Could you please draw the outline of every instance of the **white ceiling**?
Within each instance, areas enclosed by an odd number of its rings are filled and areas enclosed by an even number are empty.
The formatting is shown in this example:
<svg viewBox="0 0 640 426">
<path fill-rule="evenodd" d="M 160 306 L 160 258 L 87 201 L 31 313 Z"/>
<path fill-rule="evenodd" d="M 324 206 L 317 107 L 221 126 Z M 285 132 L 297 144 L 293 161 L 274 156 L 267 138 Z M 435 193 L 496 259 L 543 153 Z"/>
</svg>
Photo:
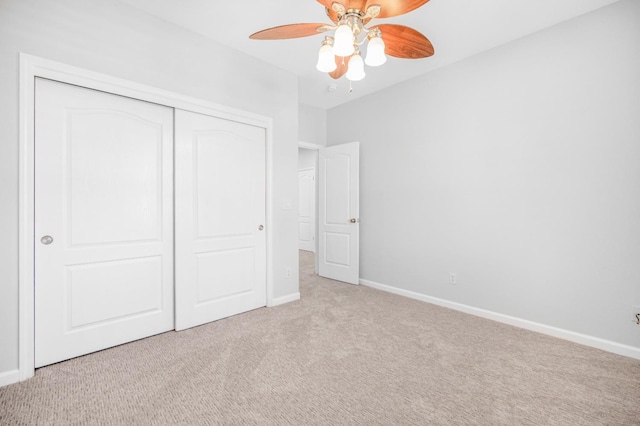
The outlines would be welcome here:
<svg viewBox="0 0 640 426">
<path fill-rule="evenodd" d="M 435 55 L 429 58 L 414 60 L 391 58 L 382 67 L 366 67 L 367 76 L 363 81 L 353 83 L 353 93 L 348 93 L 349 83 L 345 77 L 336 81 L 315 69 L 318 50 L 323 37 L 319 35 L 299 39 L 266 41 L 248 39 L 250 34 L 263 29 L 284 24 L 309 22 L 330 23 L 321 4 L 314 0 L 120 0 L 120 1 L 233 48 L 299 75 L 299 99 L 301 103 L 327 109 L 500 45 L 612 3 L 619 0 L 432 0 L 420 8 L 402 16 L 372 21 L 382 23 L 395 23 L 413 27 L 428 37 L 435 47 Z M 338 84 L 335 92 L 328 91 L 329 84 Z"/>
</svg>

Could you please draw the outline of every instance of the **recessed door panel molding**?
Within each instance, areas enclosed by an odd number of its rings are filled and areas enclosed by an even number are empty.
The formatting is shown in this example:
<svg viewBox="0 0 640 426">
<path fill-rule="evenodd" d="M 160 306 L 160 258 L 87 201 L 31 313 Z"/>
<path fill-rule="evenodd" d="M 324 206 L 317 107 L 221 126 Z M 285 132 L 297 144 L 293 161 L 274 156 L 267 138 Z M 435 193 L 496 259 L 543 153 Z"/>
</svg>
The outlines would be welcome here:
<svg viewBox="0 0 640 426">
<path fill-rule="evenodd" d="M 323 164 L 324 165 L 325 191 L 325 204 L 324 209 L 326 223 L 332 225 L 339 225 L 343 224 L 345 218 L 354 217 L 353 210 L 357 204 L 351 202 L 351 186 L 350 182 L 352 173 L 351 171 L 353 158 L 349 154 L 335 153 L 329 157 L 325 157 Z M 330 194 L 328 198 L 326 192 Z"/>
<path fill-rule="evenodd" d="M 316 216 L 316 192 L 315 169 L 298 170 L 299 206 L 299 249 L 315 252 L 315 238 Z"/>
<path fill-rule="evenodd" d="M 122 320 L 137 315 L 143 315 L 158 312 L 162 309 L 164 296 L 162 282 L 162 260 L 160 256 L 147 258 L 129 259 L 112 262 L 105 262 L 72 266 L 67 268 L 67 320 L 68 327 L 66 331 L 70 332 L 86 326 L 96 326 L 110 322 Z"/>
<path fill-rule="evenodd" d="M 324 246 L 325 260 L 326 264 L 335 266 L 348 268 L 352 263 L 350 258 L 351 250 L 351 234 L 341 232 L 337 233 L 329 232 L 325 232 L 325 242 Z"/>
<path fill-rule="evenodd" d="M 319 149 L 319 246 L 318 269 L 319 275 L 326 277 L 353 284 L 359 284 L 359 142 L 347 143 Z"/>
<path fill-rule="evenodd" d="M 253 178 L 254 172 L 251 168 L 256 161 L 264 161 L 264 154 L 253 149 L 254 141 L 245 137 L 242 133 L 213 130 L 193 134 L 193 152 L 194 174 L 192 181 L 196 187 L 196 195 L 193 200 L 197 215 L 197 238 L 230 238 L 253 234 L 248 231 L 246 224 L 252 220 L 256 191 L 264 192 L 264 187 L 257 189 Z M 228 182 L 233 184 L 224 185 L 220 182 Z M 238 194 L 247 194 L 247 196 L 238 196 Z M 259 132 L 260 129 L 250 126 Z"/>
<path fill-rule="evenodd" d="M 198 269 L 198 295 L 195 306 L 199 307 L 204 304 L 215 303 L 254 291 L 255 279 L 255 255 L 253 247 L 230 250 L 223 250 L 196 254 Z"/>
<path fill-rule="evenodd" d="M 34 243 L 35 293 L 35 366 L 42 366 L 173 329 L 173 109 L 159 105 L 53 81 L 37 78 L 35 112 L 35 239 Z"/>
<path fill-rule="evenodd" d="M 176 237 L 176 329 L 180 330 L 264 306 L 266 305 L 266 178 L 266 141 L 264 128 L 176 109 L 175 173 L 176 197 L 175 223 Z"/>
<path fill-rule="evenodd" d="M 311 227 L 309 223 L 299 223 L 299 242 L 303 242 L 308 243 L 312 242 L 312 238 Z M 299 247 L 303 250 L 305 248 Z"/>
<path fill-rule="evenodd" d="M 96 108 L 76 109 L 66 110 L 67 131 L 65 165 L 65 179 L 68 193 L 66 210 L 69 235 L 68 241 L 70 247 L 93 245 L 132 243 L 161 240 L 162 236 L 162 178 L 162 128 L 160 124 L 126 112 Z"/>
</svg>

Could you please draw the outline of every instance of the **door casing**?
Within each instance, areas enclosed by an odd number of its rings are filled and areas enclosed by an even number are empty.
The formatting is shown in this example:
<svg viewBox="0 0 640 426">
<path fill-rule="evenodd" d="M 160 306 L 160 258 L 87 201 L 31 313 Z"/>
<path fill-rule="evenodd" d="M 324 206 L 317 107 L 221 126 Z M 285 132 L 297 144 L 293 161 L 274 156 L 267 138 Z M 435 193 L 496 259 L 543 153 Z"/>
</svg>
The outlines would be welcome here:
<svg viewBox="0 0 640 426">
<path fill-rule="evenodd" d="M 34 128 L 35 78 L 38 77 L 89 88 L 167 106 L 261 127 L 265 129 L 266 141 L 266 209 L 267 265 L 266 278 L 267 306 L 274 306 L 273 287 L 273 209 L 273 165 L 273 122 L 272 118 L 239 110 L 210 102 L 95 72 L 34 56 L 20 53 L 19 109 L 19 290 L 18 347 L 19 353 L 18 380 L 23 381 L 35 375 L 34 360 L 35 349 L 34 342 L 34 284 L 34 246 L 35 242 L 34 227 L 35 220 L 34 209 L 34 170 L 35 135 Z"/>
</svg>

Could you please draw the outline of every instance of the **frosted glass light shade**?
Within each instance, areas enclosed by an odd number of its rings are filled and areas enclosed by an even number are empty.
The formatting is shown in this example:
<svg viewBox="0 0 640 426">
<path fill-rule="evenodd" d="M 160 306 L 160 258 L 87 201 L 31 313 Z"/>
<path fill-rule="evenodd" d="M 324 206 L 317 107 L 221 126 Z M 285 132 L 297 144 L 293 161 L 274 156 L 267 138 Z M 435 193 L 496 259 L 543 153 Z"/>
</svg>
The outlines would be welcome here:
<svg viewBox="0 0 640 426">
<path fill-rule="evenodd" d="M 371 38 L 367 46 L 367 55 L 365 61 L 368 66 L 379 66 L 385 63 L 387 60 L 385 53 L 385 44 L 381 37 L 376 36 L 376 37 Z"/>
<path fill-rule="evenodd" d="M 319 51 L 318 60 L 316 67 L 319 71 L 324 72 L 330 72 L 334 71 L 337 67 L 332 47 L 330 44 L 323 44 Z"/>
<path fill-rule="evenodd" d="M 364 62 L 362 58 L 357 51 L 350 59 L 348 66 L 348 70 L 346 74 L 347 79 L 354 81 L 358 81 L 362 80 L 365 76 L 364 67 Z"/>
<path fill-rule="evenodd" d="M 354 37 L 353 32 L 349 26 L 345 24 L 341 24 L 336 30 L 335 35 L 335 40 L 333 48 L 333 52 L 336 56 L 340 56 L 344 57 L 352 55 L 354 52 Z"/>
</svg>

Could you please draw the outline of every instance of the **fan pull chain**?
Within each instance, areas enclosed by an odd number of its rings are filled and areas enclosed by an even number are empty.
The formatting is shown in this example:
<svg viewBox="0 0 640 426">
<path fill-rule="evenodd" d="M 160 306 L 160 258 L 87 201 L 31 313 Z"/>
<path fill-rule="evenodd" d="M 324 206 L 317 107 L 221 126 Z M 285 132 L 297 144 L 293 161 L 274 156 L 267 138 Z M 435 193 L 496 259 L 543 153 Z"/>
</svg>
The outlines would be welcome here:
<svg viewBox="0 0 640 426">
<path fill-rule="evenodd" d="M 348 93 L 352 93 L 353 91 L 352 82 L 353 81 L 349 80 L 349 88 Z"/>
</svg>

